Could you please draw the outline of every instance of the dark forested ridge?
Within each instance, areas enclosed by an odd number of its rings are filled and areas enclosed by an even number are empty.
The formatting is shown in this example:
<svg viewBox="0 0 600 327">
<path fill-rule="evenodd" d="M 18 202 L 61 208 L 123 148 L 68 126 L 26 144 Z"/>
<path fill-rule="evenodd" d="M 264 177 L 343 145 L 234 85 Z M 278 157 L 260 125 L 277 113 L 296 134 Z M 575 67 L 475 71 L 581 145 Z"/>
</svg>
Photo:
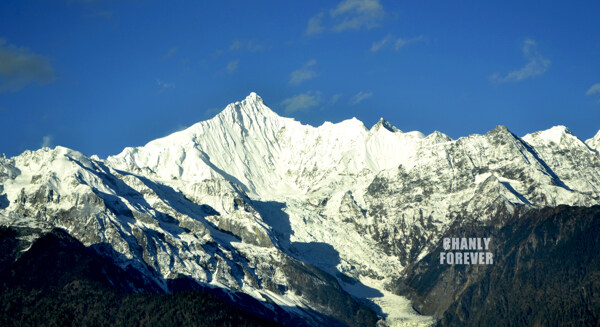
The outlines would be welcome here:
<svg viewBox="0 0 600 327">
<path fill-rule="evenodd" d="M 492 250 L 495 262 L 490 266 L 439 265 L 441 247 L 407 270 L 406 278 L 398 282 L 396 291 L 408 295 L 413 299 L 416 309 L 424 314 L 439 316 L 439 326 L 600 326 L 600 206 L 588 208 L 560 206 L 535 210 L 523 210 L 502 221 L 498 221 L 492 226 L 457 226 L 449 232 L 447 236 L 488 236 L 492 238 Z"/>
<path fill-rule="evenodd" d="M 170 294 L 157 294 L 138 276 L 134 276 L 108 261 L 61 230 L 55 230 L 42 236 L 23 254 L 19 255 L 25 244 L 18 238 L 20 231 L 2 227 L 0 233 L 0 326 L 276 326 L 277 324 L 252 315 L 224 302 L 216 296 L 200 290 Z M 142 292 L 132 293 L 133 288 Z"/>
<path fill-rule="evenodd" d="M 348 300 L 349 296 L 339 298 L 342 289 L 313 289 L 313 293 L 305 296 L 322 296 L 329 307 L 324 309 L 330 316 L 305 308 L 303 315 L 292 315 L 274 303 L 263 303 L 246 294 L 202 286 L 193 280 L 185 277 L 166 281 L 171 294 L 167 294 L 154 282 L 148 280 L 135 269 L 124 270 L 91 248 L 86 247 L 62 229 L 55 229 L 48 233 L 29 228 L 0 227 L 0 326 L 274 326 L 278 325 L 295 326 L 321 325 L 336 326 L 374 326 L 377 320 L 375 313 L 364 306 Z M 308 264 L 297 268 L 319 279 L 333 278 Z M 311 284 L 300 273 L 293 282 Z M 354 320 L 340 320 L 333 317 L 354 317 Z M 26 238 L 36 239 L 31 245 Z"/>
</svg>

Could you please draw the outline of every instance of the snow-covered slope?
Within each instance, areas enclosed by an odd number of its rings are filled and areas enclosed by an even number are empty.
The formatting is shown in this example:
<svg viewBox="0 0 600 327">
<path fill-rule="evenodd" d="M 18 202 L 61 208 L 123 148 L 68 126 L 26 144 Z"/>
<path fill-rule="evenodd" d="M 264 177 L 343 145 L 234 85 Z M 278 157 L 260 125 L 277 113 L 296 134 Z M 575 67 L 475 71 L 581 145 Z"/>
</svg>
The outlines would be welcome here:
<svg viewBox="0 0 600 327">
<path fill-rule="evenodd" d="M 195 124 L 187 129 L 153 141 L 142 147 L 126 148 L 121 154 L 107 158 L 107 163 L 117 168 L 131 170 L 141 169 L 165 180 L 181 180 L 187 183 L 201 181 L 208 178 L 223 177 L 241 186 L 250 196 L 265 199 L 272 199 L 303 196 L 330 182 L 326 178 L 343 174 L 358 174 L 366 169 L 373 172 L 395 167 L 400 161 L 405 160 L 415 151 L 416 141 L 425 137 L 419 133 L 395 133 L 387 122 L 382 121 L 369 130 L 355 118 L 336 124 L 327 122 L 317 128 L 302 124 L 292 119 L 281 117 L 267 107 L 258 95 L 251 93 L 245 100 L 228 105 L 224 110 L 212 119 Z"/>
<path fill-rule="evenodd" d="M 403 132 L 382 119 L 369 129 L 355 118 L 335 124 L 327 122 L 316 128 L 276 114 L 253 92 L 245 100 L 231 104 L 213 118 L 140 147 L 130 148 L 105 160 L 92 159 L 67 148 L 43 149 L 8 159 L 0 157 L 0 220 L 1 224 L 63 227 L 86 245 L 94 245 L 124 265 L 130 265 L 168 289 L 167 280 L 183 276 L 220 287 L 246 292 L 256 298 L 292 308 L 297 306 L 328 313 L 325 305 L 306 293 L 311 284 L 299 284 L 311 264 L 336 277 L 328 286 L 335 290 L 338 282 L 351 295 L 372 299 L 387 311 L 399 300 L 383 289 L 388 281 L 402 274 L 404 267 L 426 255 L 450 225 L 465 223 L 497 224 L 517 206 L 543 207 L 562 204 L 588 206 L 600 203 L 600 156 L 597 150 L 600 134 L 584 143 L 561 125 L 520 138 L 501 125 L 484 135 L 473 135 L 455 140 L 437 131 L 427 136 L 419 132 Z M 389 315 L 424 323 L 407 305 L 403 312 Z"/>
<path fill-rule="evenodd" d="M 56 227 L 63 228 L 87 246 L 92 247 L 126 269 L 142 272 L 148 284 L 168 292 L 181 280 L 189 285 L 189 279 L 207 285 L 246 293 L 266 303 L 288 309 L 290 313 L 316 325 L 325 324 L 322 317 L 310 312 L 319 312 L 343 321 L 349 321 L 359 314 L 359 306 L 347 293 L 343 292 L 334 278 L 284 253 L 273 245 L 269 226 L 262 222 L 260 214 L 248 203 L 249 199 L 224 179 L 210 179 L 195 184 L 196 194 L 203 194 L 215 207 L 188 199 L 185 195 L 168 186 L 139 175 L 113 169 L 100 161 L 91 159 L 78 152 L 61 147 L 51 149 L 45 148 L 34 152 L 28 151 L 14 158 L 0 158 L 0 179 L 1 189 L 0 224 L 46 230 Z M 315 288 L 331 294 L 341 301 L 328 304 L 323 297 L 314 293 Z M 353 302 L 355 307 L 339 308 Z"/>
<path fill-rule="evenodd" d="M 597 150 L 595 151 L 600 151 L 600 131 L 598 131 L 598 132 L 594 137 L 587 140 L 586 141 L 585 143 L 592 149 Z"/>
</svg>

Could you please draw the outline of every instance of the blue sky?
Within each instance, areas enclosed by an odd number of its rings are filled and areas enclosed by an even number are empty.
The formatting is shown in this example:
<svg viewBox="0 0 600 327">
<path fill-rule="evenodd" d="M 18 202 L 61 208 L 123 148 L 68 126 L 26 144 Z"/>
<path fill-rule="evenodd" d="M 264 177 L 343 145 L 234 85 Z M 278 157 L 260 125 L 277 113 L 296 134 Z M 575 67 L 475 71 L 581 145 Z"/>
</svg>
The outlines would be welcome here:
<svg viewBox="0 0 600 327">
<path fill-rule="evenodd" d="M 396 1 L 374 0 L 314 1 L 190 1 L 116 0 L 8 0 L 0 2 L 0 152 L 11 156 L 46 145 L 60 145 L 103 157 L 120 152 L 125 146 L 138 146 L 215 115 L 229 103 L 240 100 L 255 90 L 275 112 L 317 126 L 326 121 L 338 122 L 355 116 L 369 127 L 382 117 L 403 131 L 418 130 L 427 134 L 439 130 L 454 138 L 485 132 L 502 123 L 519 136 L 563 124 L 584 141 L 600 130 L 600 3 L 596 1 Z"/>
</svg>

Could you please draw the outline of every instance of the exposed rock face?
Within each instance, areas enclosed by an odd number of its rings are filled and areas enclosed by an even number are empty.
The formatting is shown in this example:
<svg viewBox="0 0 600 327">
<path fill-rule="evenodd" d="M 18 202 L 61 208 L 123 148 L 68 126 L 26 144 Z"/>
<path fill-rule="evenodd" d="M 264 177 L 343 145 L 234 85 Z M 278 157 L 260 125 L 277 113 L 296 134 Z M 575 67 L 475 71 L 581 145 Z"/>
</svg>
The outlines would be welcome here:
<svg viewBox="0 0 600 327">
<path fill-rule="evenodd" d="M 407 269 L 406 278 L 396 283 L 397 291 L 410 295 L 417 310 L 428 315 L 440 316 L 439 326 L 475 326 L 488 325 L 493 326 L 524 325 L 539 326 L 576 324 L 582 326 L 595 326 L 599 319 L 600 302 L 595 295 L 600 291 L 600 207 L 580 208 L 561 206 L 555 208 L 520 210 L 504 222 L 504 226 L 479 226 L 464 230 L 450 229 L 448 236 L 454 236 L 461 231 L 466 234 L 491 236 L 491 250 L 494 255 L 494 265 L 439 265 L 439 256 L 441 245 L 421 261 Z"/>
<path fill-rule="evenodd" d="M 357 119 L 313 127 L 277 115 L 254 93 L 241 102 L 232 103 L 213 119 L 195 124 L 189 128 L 100 161 L 63 147 L 27 152 L 13 158 L 0 157 L 0 224 L 48 230 L 59 226 L 87 246 L 91 246 L 123 268 L 136 270 L 164 291 L 172 290 L 168 281 L 185 276 L 197 282 L 248 294 L 262 301 L 274 303 L 318 325 L 320 317 L 311 317 L 311 310 L 330 315 L 347 325 L 375 323 L 374 315 L 347 293 L 366 298 L 379 297 L 385 284 L 395 291 L 397 282 L 438 248 L 442 235 L 471 228 L 501 228 L 522 210 L 563 205 L 588 207 L 600 203 L 600 159 L 595 138 L 584 143 L 562 126 L 518 138 L 502 125 L 483 135 L 473 135 L 455 140 L 437 131 L 427 136 L 415 131 L 404 133 L 382 119 L 369 130 Z M 424 312 L 439 313 L 451 302 Z M 463 278 L 452 282 L 464 284 Z"/>
</svg>

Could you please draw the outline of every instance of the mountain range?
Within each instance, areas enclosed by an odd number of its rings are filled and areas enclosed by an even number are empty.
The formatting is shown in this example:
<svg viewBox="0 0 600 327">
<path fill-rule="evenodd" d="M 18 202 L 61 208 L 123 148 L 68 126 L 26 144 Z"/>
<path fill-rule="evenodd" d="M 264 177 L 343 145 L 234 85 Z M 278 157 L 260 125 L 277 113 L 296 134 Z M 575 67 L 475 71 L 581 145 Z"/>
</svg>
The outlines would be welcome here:
<svg viewBox="0 0 600 327">
<path fill-rule="evenodd" d="M 480 325 L 492 317 L 500 325 L 535 325 L 597 325 L 600 304 L 594 295 L 600 292 L 600 238 L 598 231 L 600 195 L 600 133 L 584 142 L 562 125 L 520 137 L 501 125 L 483 135 L 476 134 L 454 140 L 442 133 L 403 132 L 382 119 L 369 129 L 356 118 L 314 127 L 278 115 L 254 92 L 243 100 L 229 105 L 215 117 L 139 147 L 127 147 L 120 153 L 103 159 L 60 146 L 29 151 L 11 158 L 0 156 L 0 225 L 4 226 L 1 242 L 8 246 L 0 272 L 4 285 L 31 285 L 36 290 L 44 285 L 15 278 L 41 256 L 40 240 L 59 239 L 69 244 L 67 252 L 96 258 L 103 275 L 83 274 L 102 290 L 155 297 L 190 292 L 205 295 L 251 323 L 319 326 L 324 324 L 358 326 Z M 496 262 L 489 266 L 439 265 L 443 237 L 489 237 Z M 64 273 L 82 281 L 82 272 L 98 270 L 78 268 Z M 556 285 L 568 285 L 570 292 L 556 292 Z M 69 266 L 88 267 L 88 261 L 78 261 Z M 528 290 L 527 302 L 517 295 Z M 555 318 L 542 318 L 547 312 L 555 312 Z M 43 255 L 55 261 L 61 257 Z"/>
</svg>

